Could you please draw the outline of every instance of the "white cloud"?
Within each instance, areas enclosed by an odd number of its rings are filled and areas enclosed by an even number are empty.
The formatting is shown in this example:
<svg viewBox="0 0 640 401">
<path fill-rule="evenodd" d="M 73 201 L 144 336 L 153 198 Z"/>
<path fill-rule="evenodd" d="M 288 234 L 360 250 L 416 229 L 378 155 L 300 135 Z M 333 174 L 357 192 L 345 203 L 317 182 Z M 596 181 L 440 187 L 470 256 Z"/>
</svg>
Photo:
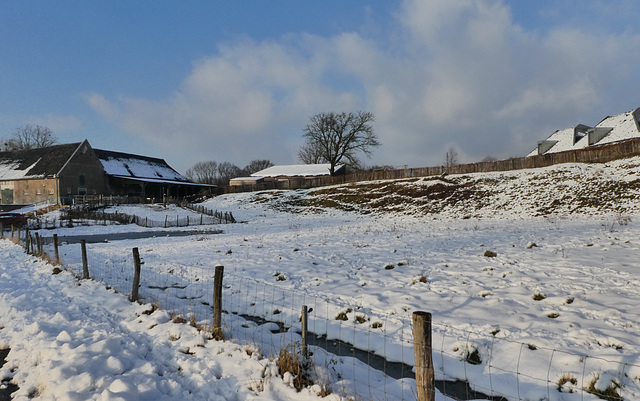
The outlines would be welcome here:
<svg viewBox="0 0 640 401">
<path fill-rule="evenodd" d="M 528 32 L 514 22 L 509 8 L 503 0 L 445 1 L 406 0 L 396 15 L 396 27 L 386 43 L 376 42 L 357 32 L 347 32 L 328 38 L 302 34 L 291 34 L 278 40 L 258 42 L 245 39 L 221 45 L 215 55 L 198 60 L 172 96 L 164 99 L 143 99 L 130 96 L 109 100 L 99 93 L 86 96 L 87 102 L 96 111 L 128 131 L 188 157 L 191 163 L 207 159 L 233 162 L 240 165 L 256 158 L 267 158 L 279 163 L 294 162 L 302 131 L 309 117 L 317 112 L 366 109 L 376 113 L 375 128 L 383 144 L 372 163 L 421 166 L 440 163 L 452 142 L 469 161 L 478 160 L 489 154 L 502 157 L 526 154 L 540 138 L 542 128 L 560 129 L 580 123 L 592 124 L 606 115 L 640 106 L 637 66 L 640 62 L 640 37 L 636 32 L 594 33 L 589 26 L 556 26 L 540 32 Z"/>
</svg>

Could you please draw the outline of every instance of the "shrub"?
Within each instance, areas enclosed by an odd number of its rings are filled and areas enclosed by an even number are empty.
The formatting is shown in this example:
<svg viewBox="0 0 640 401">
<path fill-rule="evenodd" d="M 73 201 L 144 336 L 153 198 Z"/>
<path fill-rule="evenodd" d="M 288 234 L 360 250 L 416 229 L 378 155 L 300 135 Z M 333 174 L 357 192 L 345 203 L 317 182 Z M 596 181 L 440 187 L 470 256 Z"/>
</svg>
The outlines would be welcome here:
<svg viewBox="0 0 640 401">
<path fill-rule="evenodd" d="M 181 315 L 177 315 L 172 318 L 173 322 L 179 324 L 183 324 L 187 323 L 187 320 L 183 317 Z"/>
<path fill-rule="evenodd" d="M 472 365 L 478 365 L 482 363 L 482 360 L 479 351 L 475 346 L 471 346 L 465 345 L 462 354 L 464 360 L 468 363 Z M 460 348 L 456 346 L 453 350 L 456 352 L 460 351 Z"/>
<path fill-rule="evenodd" d="M 497 253 L 493 251 L 487 250 L 486 250 L 483 255 L 483 256 L 488 257 L 496 257 L 497 255 Z"/>
<path fill-rule="evenodd" d="M 342 311 L 337 314 L 339 315 L 336 315 L 336 320 L 347 321 L 348 319 L 348 313 L 350 313 L 353 311 L 350 309 L 345 310 L 347 311 Z"/>
<path fill-rule="evenodd" d="M 283 377 L 289 372 L 293 377 L 292 383 L 295 389 L 299 391 L 303 388 L 313 384 L 309 379 L 305 373 L 302 365 L 298 359 L 297 355 L 285 348 L 281 350 L 276 362 L 279 370 L 279 374 Z"/>
<path fill-rule="evenodd" d="M 533 295 L 533 299 L 536 301 L 540 301 L 546 298 L 546 295 L 542 293 L 537 293 Z"/>
<path fill-rule="evenodd" d="M 595 395 L 600 398 L 609 401 L 622 401 L 623 399 L 621 395 L 616 391 L 621 387 L 616 379 L 612 379 L 608 386 L 604 389 L 598 388 L 598 381 L 601 379 L 600 374 L 596 374 L 591 381 L 586 391 L 590 393 Z"/>
<path fill-rule="evenodd" d="M 577 379 L 572 375 L 568 373 L 564 373 L 558 380 L 557 389 L 559 392 L 563 392 L 565 386 L 568 384 L 575 386 L 577 385 Z M 569 388 L 568 391 L 569 393 L 573 393 L 573 388 Z"/>
<path fill-rule="evenodd" d="M 371 328 L 377 329 L 375 328 L 381 328 L 383 324 L 380 322 L 374 322 L 371 324 Z"/>
</svg>

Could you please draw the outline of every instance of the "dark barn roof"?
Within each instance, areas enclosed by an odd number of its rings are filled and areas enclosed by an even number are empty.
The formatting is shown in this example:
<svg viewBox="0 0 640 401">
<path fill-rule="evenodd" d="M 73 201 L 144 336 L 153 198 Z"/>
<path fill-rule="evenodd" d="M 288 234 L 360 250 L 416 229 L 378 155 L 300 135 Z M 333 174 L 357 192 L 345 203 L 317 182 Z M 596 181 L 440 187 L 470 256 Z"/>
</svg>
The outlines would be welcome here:
<svg viewBox="0 0 640 401">
<path fill-rule="evenodd" d="M 0 152 L 0 180 L 9 180 L 25 178 L 47 177 L 57 175 L 81 144 L 81 142 L 68 144 L 56 145 L 50 147 L 4 152 Z"/>
</svg>

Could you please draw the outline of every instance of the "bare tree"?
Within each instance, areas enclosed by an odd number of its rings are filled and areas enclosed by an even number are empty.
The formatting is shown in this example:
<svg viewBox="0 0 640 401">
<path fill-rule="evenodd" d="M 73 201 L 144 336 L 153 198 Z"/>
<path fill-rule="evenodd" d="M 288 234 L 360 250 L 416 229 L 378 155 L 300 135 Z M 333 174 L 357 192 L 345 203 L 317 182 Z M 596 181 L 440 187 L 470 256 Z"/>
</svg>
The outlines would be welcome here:
<svg viewBox="0 0 640 401">
<path fill-rule="evenodd" d="M 450 147 L 448 151 L 446 152 L 446 156 L 445 163 L 446 167 L 451 167 L 451 166 L 459 164 L 458 155 L 457 151 L 454 147 Z"/>
<path fill-rule="evenodd" d="M 357 154 L 361 152 L 370 157 L 371 149 L 380 145 L 371 125 L 375 118 L 373 113 L 360 111 L 356 113 L 344 113 L 325 112 L 313 115 L 304 130 L 306 141 L 299 153 L 299 158 L 309 156 L 309 160 L 321 160 L 330 164 L 330 175 L 334 174 L 336 166 L 344 160 L 349 164 L 358 165 Z"/>
<path fill-rule="evenodd" d="M 495 157 L 490 155 L 488 156 L 487 156 L 481 161 L 484 162 L 493 162 L 499 160 Z"/>
<path fill-rule="evenodd" d="M 205 184 L 216 184 L 218 177 L 218 163 L 215 161 L 200 161 L 202 162 L 197 162 L 194 166 L 188 169 L 185 174 L 187 178 L 188 178 L 192 181 Z"/>
<path fill-rule="evenodd" d="M 49 147 L 57 143 L 57 139 L 49 128 L 43 126 L 30 124 L 17 128 L 12 137 L 7 141 L 6 146 L 7 150 L 18 150 Z"/>
<path fill-rule="evenodd" d="M 218 163 L 218 174 L 217 185 L 228 185 L 230 179 L 241 176 L 243 171 L 235 165 L 229 162 Z"/>
<path fill-rule="evenodd" d="M 253 160 L 243 169 L 242 174 L 248 176 L 249 176 L 254 173 L 265 169 L 273 166 L 274 165 L 271 161 L 267 160 Z"/>
<path fill-rule="evenodd" d="M 328 162 L 321 156 L 321 148 L 308 141 L 306 141 L 301 147 L 298 153 L 298 159 L 301 163 L 306 164 L 319 164 Z"/>
</svg>

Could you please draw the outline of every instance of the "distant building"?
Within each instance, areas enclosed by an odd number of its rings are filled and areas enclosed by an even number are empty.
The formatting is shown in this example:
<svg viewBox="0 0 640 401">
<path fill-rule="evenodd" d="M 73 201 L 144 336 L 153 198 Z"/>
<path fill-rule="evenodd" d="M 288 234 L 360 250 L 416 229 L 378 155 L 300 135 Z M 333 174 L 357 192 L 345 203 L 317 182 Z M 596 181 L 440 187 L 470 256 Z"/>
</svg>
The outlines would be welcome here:
<svg viewBox="0 0 640 401">
<path fill-rule="evenodd" d="M 594 127 L 590 127 L 585 125 L 580 124 L 575 127 L 556 131 L 545 140 L 538 142 L 538 147 L 531 152 L 526 156 L 532 156 L 581 149 L 588 147 L 614 143 L 633 138 L 640 138 L 640 107 L 635 110 L 614 116 L 607 117 Z"/>
<path fill-rule="evenodd" d="M 73 196 L 86 195 L 126 195 L 137 196 L 143 199 L 154 198 L 161 200 L 163 196 L 181 197 L 193 194 L 211 186 L 193 183 L 170 167 L 164 160 L 137 155 L 93 149 L 87 140 L 77 143 L 65 144 L 42 148 L 4 152 L 0 152 L 0 203 L 5 205 L 42 203 L 61 204 L 73 202 Z"/>
<path fill-rule="evenodd" d="M 276 179 L 280 177 L 284 178 L 301 177 L 313 177 L 330 176 L 330 164 L 304 164 L 300 165 L 283 165 L 273 166 L 250 175 L 253 177 L 263 177 L 266 179 Z M 346 165 L 337 165 L 335 168 L 334 175 L 344 175 L 346 171 Z"/>
<path fill-rule="evenodd" d="M 238 186 L 256 186 L 260 184 L 264 181 L 264 177 L 238 177 L 230 179 L 229 184 L 231 186 L 237 187 Z"/>
</svg>

